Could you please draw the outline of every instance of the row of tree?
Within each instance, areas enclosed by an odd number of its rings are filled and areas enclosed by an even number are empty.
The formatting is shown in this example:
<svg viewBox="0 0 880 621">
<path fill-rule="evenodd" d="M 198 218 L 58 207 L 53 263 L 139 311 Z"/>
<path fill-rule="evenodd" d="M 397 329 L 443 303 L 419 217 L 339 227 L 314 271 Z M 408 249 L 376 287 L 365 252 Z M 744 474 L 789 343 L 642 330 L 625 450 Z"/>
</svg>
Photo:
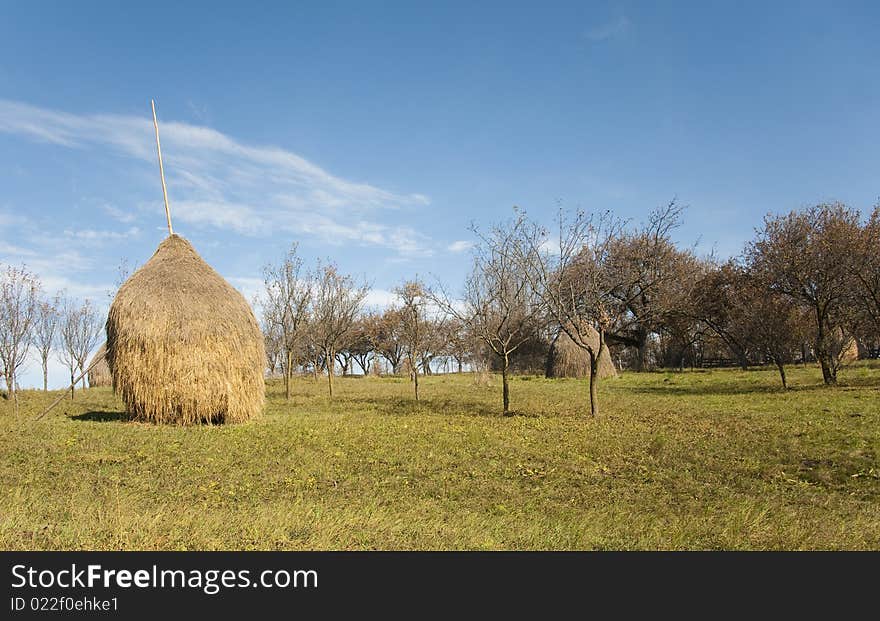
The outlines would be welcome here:
<svg viewBox="0 0 880 621">
<path fill-rule="evenodd" d="M 397 287 L 398 304 L 380 313 L 362 312 L 368 287 L 326 265 L 307 271 L 294 245 L 280 265 L 265 268 L 266 298 L 263 317 L 270 371 L 283 373 L 290 396 L 290 376 L 297 370 L 326 371 L 331 384 L 336 365 L 346 374 L 356 365 L 366 375 L 383 358 L 393 373 L 410 372 L 419 399 L 418 374 L 432 372 L 432 362 L 491 367 L 501 372 L 504 413 L 510 412 L 509 373 L 541 364 L 550 343 L 564 333 L 588 360 L 591 413 L 598 413 L 596 386 L 600 353 L 607 347 L 618 365 L 641 371 L 657 366 L 775 364 L 786 387 L 785 364 L 818 361 L 826 384 L 835 384 L 841 363 L 858 348 L 875 353 L 880 342 L 880 206 L 867 216 L 842 204 L 823 204 L 780 216 L 768 216 L 738 256 L 722 261 L 676 245 L 672 234 L 682 221 L 683 209 L 674 201 L 654 211 L 645 223 L 634 226 L 608 213 L 559 212 L 551 231 L 516 209 L 512 218 L 487 229 L 471 228 L 476 237 L 471 270 L 460 291 L 450 291 L 438 282 L 427 285 L 416 277 Z"/>
<path fill-rule="evenodd" d="M 33 350 L 40 357 L 43 375 L 43 389 L 48 391 L 48 363 L 53 352 L 70 371 L 71 386 L 78 371 L 84 375 L 90 354 L 101 340 L 104 328 L 104 319 L 90 300 L 81 301 L 62 295 L 48 296 L 44 293 L 38 276 L 23 267 L 7 266 L 0 274 L 0 362 L 3 380 L 6 386 L 6 397 L 13 400 L 17 408 L 18 376 Z M 86 380 L 83 376 L 83 388 Z"/>
<path fill-rule="evenodd" d="M 775 364 L 784 387 L 786 363 L 818 361 L 826 384 L 835 384 L 841 363 L 857 349 L 876 355 L 880 341 L 880 205 L 867 215 L 841 204 L 824 204 L 778 216 L 768 216 L 738 256 L 722 261 L 676 245 L 672 234 L 682 221 L 683 209 L 674 202 L 654 211 L 645 223 L 634 226 L 610 214 L 559 211 L 552 231 L 516 209 L 510 219 L 486 229 L 471 227 L 476 239 L 470 272 L 459 292 L 412 277 L 395 289 L 399 303 L 381 313 L 364 312 L 369 286 L 326 262 L 307 269 L 294 244 L 278 265 L 266 265 L 262 320 L 269 372 L 283 374 L 288 399 L 295 371 L 326 372 L 331 397 L 337 367 L 344 373 L 375 371 L 383 359 L 393 373 L 410 372 L 419 399 L 418 378 L 439 365 L 497 370 L 501 373 L 503 412 L 510 413 L 509 374 L 514 370 L 532 370 L 546 359 L 549 346 L 562 334 L 583 354 L 588 369 L 591 413 L 598 413 L 596 386 L 600 354 L 608 348 L 618 365 L 639 371 L 658 366 Z M 86 370 L 88 356 L 100 340 L 104 323 L 92 303 L 44 295 L 38 277 L 24 268 L 8 267 L 0 273 L 0 365 L 8 396 L 15 398 L 18 374 L 32 349 L 40 355 L 46 389 L 48 360 L 54 350 L 73 376 Z M 128 273 L 125 265 L 120 270 L 120 283 Z"/>
</svg>

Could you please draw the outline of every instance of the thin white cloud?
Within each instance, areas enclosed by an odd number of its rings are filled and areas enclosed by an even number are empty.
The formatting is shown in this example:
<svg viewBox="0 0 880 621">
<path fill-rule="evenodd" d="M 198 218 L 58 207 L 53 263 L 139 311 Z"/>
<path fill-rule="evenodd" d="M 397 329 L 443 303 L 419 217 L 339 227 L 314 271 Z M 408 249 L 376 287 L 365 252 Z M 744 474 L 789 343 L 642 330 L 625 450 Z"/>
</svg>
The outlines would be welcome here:
<svg viewBox="0 0 880 621">
<path fill-rule="evenodd" d="M 447 248 L 448 251 L 454 253 L 459 253 L 464 252 L 472 248 L 474 244 L 470 241 L 464 240 L 459 240 L 450 244 Z"/>
<path fill-rule="evenodd" d="M 139 227 L 132 227 L 125 231 L 98 230 L 92 229 L 82 229 L 76 230 L 68 229 L 64 231 L 64 235 L 69 239 L 71 238 L 88 242 L 98 242 L 110 240 L 116 241 L 130 238 L 138 236 L 140 232 Z"/>
<path fill-rule="evenodd" d="M 431 203 L 427 196 L 419 193 L 404 194 L 336 176 L 295 153 L 275 147 L 245 145 L 214 129 L 178 122 L 162 122 L 160 128 L 173 219 L 198 227 L 221 229 L 252 236 L 266 236 L 277 230 L 314 236 L 328 242 L 341 241 L 388 247 L 404 255 L 422 253 L 430 243 L 428 238 L 405 226 L 383 224 L 376 211 L 418 207 Z M 19 102 L 0 99 L 0 131 L 63 147 L 108 149 L 138 161 L 139 172 L 156 167 L 152 123 L 147 114 L 142 117 L 114 115 L 78 115 L 46 109 Z M 115 219 L 125 222 L 124 212 L 106 204 L 102 209 Z"/>
<path fill-rule="evenodd" d="M 227 281 L 240 291 L 250 305 L 258 304 L 265 291 L 265 287 L 263 279 L 255 277 L 226 277 Z"/>
<path fill-rule="evenodd" d="M 17 236 L 15 244 L 0 239 L 0 264 L 15 265 L 23 265 L 30 271 L 38 275 L 44 292 L 51 295 L 63 292 L 74 297 L 91 299 L 100 305 L 107 301 L 107 292 L 112 289 L 112 285 L 92 282 L 83 282 L 83 276 L 92 273 L 96 265 L 95 259 L 87 254 L 96 240 L 100 240 L 102 234 L 112 234 L 108 231 L 69 231 L 60 239 L 51 233 L 24 231 L 16 231 Z"/>
<path fill-rule="evenodd" d="M 125 224 L 128 224 L 136 220 L 137 217 L 133 213 L 125 211 L 107 203 L 100 205 L 101 210 L 108 214 L 113 219 Z"/>
<path fill-rule="evenodd" d="M 597 42 L 606 41 L 623 36 L 630 32 L 632 28 L 632 22 L 625 16 L 621 15 L 614 19 L 591 29 L 587 31 L 586 36 L 589 40 Z"/>
<path fill-rule="evenodd" d="M 365 306 L 377 310 L 384 310 L 399 303 L 398 297 L 394 292 L 383 289 L 371 289 L 368 293 L 365 300 Z"/>
<path fill-rule="evenodd" d="M 34 250 L 8 243 L 4 241 L 0 240 L 0 257 L 5 257 L 8 262 L 15 262 L 16 257 L 20 261 L 25 260 L 30 257 L 36 256 L 37 254 Z"/>
</svg>

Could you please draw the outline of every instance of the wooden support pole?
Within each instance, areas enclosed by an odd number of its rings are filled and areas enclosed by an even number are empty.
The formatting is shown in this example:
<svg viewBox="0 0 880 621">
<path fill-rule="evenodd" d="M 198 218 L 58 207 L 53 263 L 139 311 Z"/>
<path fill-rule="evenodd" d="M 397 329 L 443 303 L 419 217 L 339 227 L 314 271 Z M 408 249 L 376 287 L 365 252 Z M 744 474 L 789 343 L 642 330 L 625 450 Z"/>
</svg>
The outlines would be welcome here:
<svg viewBox="0 0 880 621">
<path fill-rule="evenodd" d="M 155 104 L 154 100 L 151 100 L 152 111 L 156 138 L 159 165 L 166 217 L 169 235 L 173 235 L 169 203 L 167 193 L 167 189 L 165 180 L 159 133 Z"/>
<path fill-rule="evenodd" d="M 104 355 L 95 358 L 85 371 L 80 375 L 74 379 L 71 383 L 54 402 L 41 413 L 32 420 L 36 421 L 41 419 L 68 395 L 68 391 L 76 385 L 76 383 L 86 376 L 97 364 L 105 359 Z"/>
</svg>

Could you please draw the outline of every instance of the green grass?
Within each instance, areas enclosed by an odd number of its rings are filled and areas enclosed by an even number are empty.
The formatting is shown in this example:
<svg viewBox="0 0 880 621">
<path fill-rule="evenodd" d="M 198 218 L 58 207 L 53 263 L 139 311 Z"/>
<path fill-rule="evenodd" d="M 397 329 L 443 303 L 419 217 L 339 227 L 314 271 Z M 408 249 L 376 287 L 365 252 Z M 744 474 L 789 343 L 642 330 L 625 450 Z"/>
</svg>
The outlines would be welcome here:
<svg viewBox="0 0 880 621">
<path fill-rule="evenodd" d="M 880 366 L 861 365 L 843 371 L 839 388 L 822 387 L 817 369 L 790 368 L 791 391 L 781 391 L 774 371 L 625 374 L 600 386 L 602 417 L 587 419 L 587 382 L 524 377 L 511 381 L 513 417 L 500 417 L 500 381 L 478 386 L 470 375 L 424 378 L 422 404 L 414 404 L 407 379 L 344 378 L 337 382 L 338 397 L 329 405 L 325 382 L 297 379 L 292 400 L 286 404 L 280 384 L 269 384 L 266 413 L 258 422 L 226 427 L 161 427 L 126 422 L 119 402 L 109 389 L 89 389 L 36 423 L 31 418 L 59 393 L 25 392 L 18 416 L 7 402 L 0 405 L 0 548 L 13 549 L 880 549 Z"/>
</svg>

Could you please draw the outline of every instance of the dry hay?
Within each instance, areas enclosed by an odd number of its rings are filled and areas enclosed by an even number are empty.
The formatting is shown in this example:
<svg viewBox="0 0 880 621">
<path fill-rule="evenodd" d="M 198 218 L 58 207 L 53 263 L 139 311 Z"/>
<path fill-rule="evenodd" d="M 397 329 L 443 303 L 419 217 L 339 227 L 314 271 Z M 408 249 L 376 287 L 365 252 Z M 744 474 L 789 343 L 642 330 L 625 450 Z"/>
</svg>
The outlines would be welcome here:
<svg viewBox="0 0 880 621">
<path fill-rule="evenodd" d="M 857 340 L 854 337 L 850 336 L 845 339 L 839 358 L 841 363 L 848 363 L 856 361 L 859 359 L 859 349 Z"/>
<path fill-rule="evenodd" d="M 104 342 L 89 363 L 88 383 L 90 387 L 103 387 L 112 385 L 112 376 L 106 356 L 106 344 Z"/>
<path fill-rule="evenodd" d="M 266 359 L 262 334 L 246 299 L 204 261 L 186 240 L 172 234 L 161 243 L 152 258 L 123 284 L 111 306 L 107 323 L 107 343 L 114 388 L 122 398 L 130 415 L 139 421 L 178 424 L 240 422 L 256 417 L 263 408 L 265 390 L 263 370 Z"/>
<path fill-rule="evenodd" d="M 552 343 L 548 354 L 545 375 L 549 378 L 561 378 L 565 377 L 578 378 L 585 378 L 590 376 L 590 363 L 589 352 L 575 344 L 564 330 L 560 330 L 557 336 Z M 607 346 L 603 344 L 599 357 L 598 378 L 616 377 L 617 373 Z M 589 326 L 591 344 L 594 348 L 599 346 L 599 333 Z"/>
</svg>

